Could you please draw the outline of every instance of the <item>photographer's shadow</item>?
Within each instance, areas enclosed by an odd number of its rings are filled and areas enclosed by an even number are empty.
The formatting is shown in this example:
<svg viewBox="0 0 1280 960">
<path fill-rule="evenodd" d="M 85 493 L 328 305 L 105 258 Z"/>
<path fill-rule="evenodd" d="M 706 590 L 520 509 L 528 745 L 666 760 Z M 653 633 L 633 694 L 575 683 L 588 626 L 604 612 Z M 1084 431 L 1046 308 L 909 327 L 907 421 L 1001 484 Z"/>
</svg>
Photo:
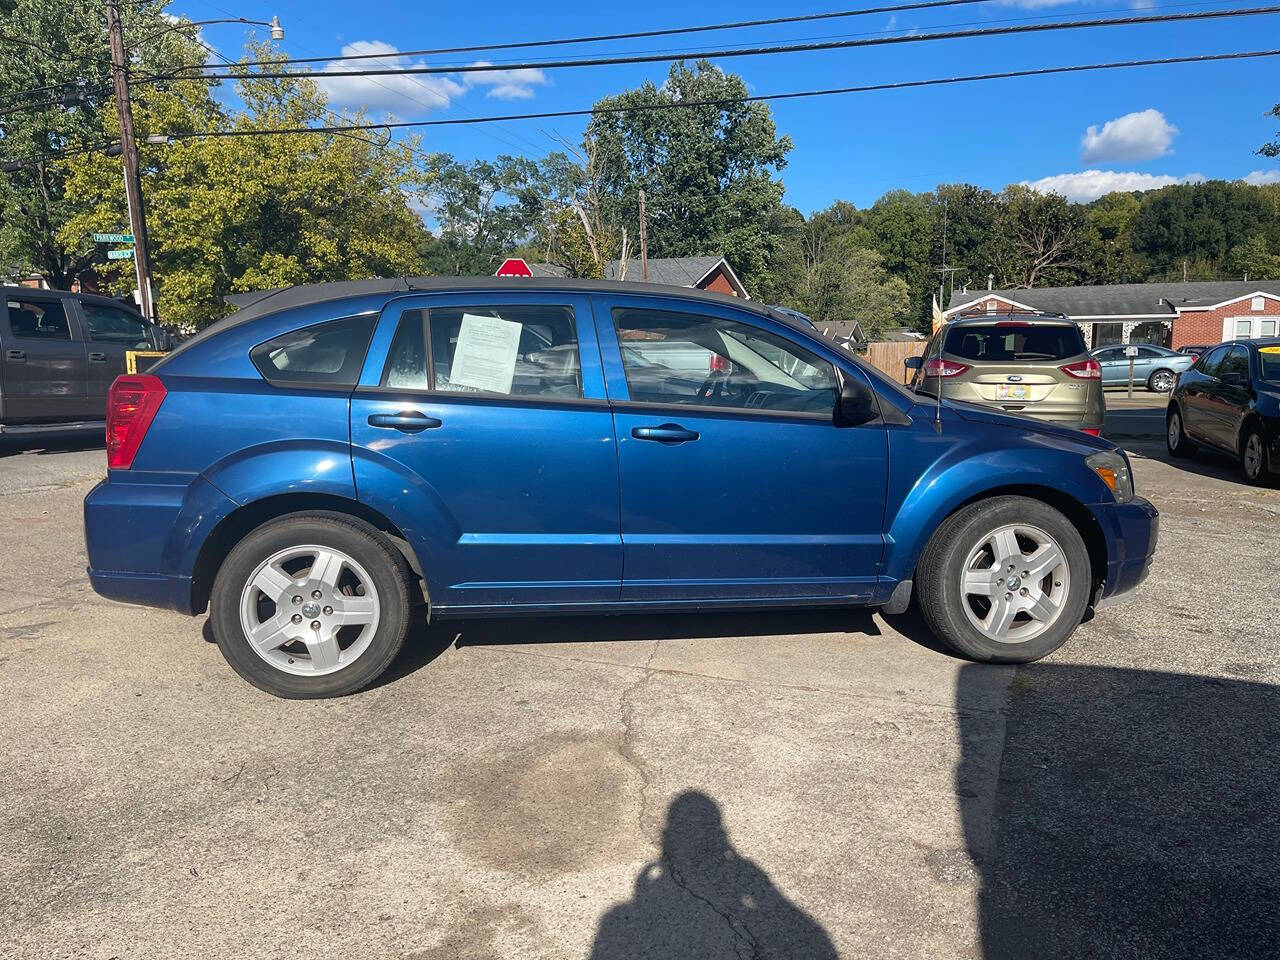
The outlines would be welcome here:
<svg viewBox="0 0 1280 960">
<path fill-rule="evenodd" d="M 803 957 L 807 960 L 825 960 L 838 956 L 833 943 L 820 924 L 789 900 L 755 862 L 740 855 L 729 841 L 717 803 L 702 792 L 690 791 L 677 796 L 669 806 L 659 859 L 644 865 L 636 879 L 632 899 L 611 908 L 602 919 L 590 955 L 590 960 L 620 960 L 643 957 L 655 960 L 749 956 L 772 957 Z"/>
</svg>

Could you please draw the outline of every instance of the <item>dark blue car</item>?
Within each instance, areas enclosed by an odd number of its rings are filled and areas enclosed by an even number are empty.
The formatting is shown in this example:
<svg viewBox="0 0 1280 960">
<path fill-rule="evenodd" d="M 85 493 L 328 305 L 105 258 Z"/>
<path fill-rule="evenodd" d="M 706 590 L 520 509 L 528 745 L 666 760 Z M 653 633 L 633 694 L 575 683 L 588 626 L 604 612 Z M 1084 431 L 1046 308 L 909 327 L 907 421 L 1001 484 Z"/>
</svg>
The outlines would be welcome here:
<svg viewBox="0 0 1280 960">
<path fill-rule="evenodd" d="M 1157 512 L 1134 492 L 1128 459 L 1112 443 L 1065 428 L 909 393 L 786 313 L 732 298 L 646 284 L 528 279 L 421 279 L 290 288 L 265 296 L 181 346 L 144 376 L 121 377 L 111 389 L 107 477 L 85 499 L 91 583 L 105 597 L 210 616 L 217 643 L 234 670 L 261 688 L 289 698 L 339 695 L 369 684 L 387 668 L 404 641 L 411 618 L 865 604 L 900 613 L 915 592 L 924 618 L 939 637 L 975 660 L 1021 663 L 1044 656 L 1066 641 L 1090 606 L 1130 590 L 1146 576 L 1156 543 Z"/>
</svg>

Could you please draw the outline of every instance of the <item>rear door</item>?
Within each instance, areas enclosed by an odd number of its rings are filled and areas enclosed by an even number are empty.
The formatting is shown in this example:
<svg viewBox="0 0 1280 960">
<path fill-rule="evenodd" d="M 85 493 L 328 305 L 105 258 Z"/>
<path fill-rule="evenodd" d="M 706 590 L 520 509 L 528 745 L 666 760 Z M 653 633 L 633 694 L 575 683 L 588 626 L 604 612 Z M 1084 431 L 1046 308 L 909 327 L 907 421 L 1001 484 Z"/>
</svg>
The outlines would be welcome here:
<svg viewBox="0 0 1280 960">
<path fill-rule="evenodd" d="M 618 439 L 624 567 L 623 600 L 654 602 L 863 598 L 874 588 L 883 551 L 882 533 L 887 469 L 887 432 L 880 422 L 854 427 L 835 427 L 833 412 L 839 381 L 833 359 L 779 325 L 732 307 L 652 298 L 595 296 L 593 300 Z M 846 376 L 863 376 L 852 366 Z"/>
<path fill-rule="evenodd" d="M 589 300 L 580 294 L 488 294 L 411 297 L 393 301 L 384 310 L 350 408 L 355 481 L 361 501 L 411 515 L 420 535 L 432 543 L 432 556 L 423 558 L 432 603 L 438 608 L 600 603 L 618 600 L 622 576 L 617 453 Z"/>
<path fill-rule="evenodd" d="M 85 388 L 86 364 L 85 347 L 68 315 L 64 299 L 56 294 L 26 291 L 9 293 L 4 316 L 3 356 L 0 378 L 4 395 L 4 419 L 9 423 L 66 422 L 101 418 L 101 413 L 95 416 L 86 401 Z"/>
<path fill-rule="evenodd" d="M 1099 363 L 1102 373 L 1102 383 L 1106 386 L 1114 386 L 1127 382 L 1128 362 L 1125 356 L 1123 347 L 1109 347 L 1092 354 Z"/>
<path fill-rule="evenodd" d="M 86 346 L 86 365 L 87 371 L 86 400 L 98 416 L 104 416 L 107 390 L 116 377 L 126 373 L 127 352 L 131 350 L 152 350 L 151 327 L 139 314 L 125 307 L 88 300 L 79 300 L 77 304 Z"/>
</svg>

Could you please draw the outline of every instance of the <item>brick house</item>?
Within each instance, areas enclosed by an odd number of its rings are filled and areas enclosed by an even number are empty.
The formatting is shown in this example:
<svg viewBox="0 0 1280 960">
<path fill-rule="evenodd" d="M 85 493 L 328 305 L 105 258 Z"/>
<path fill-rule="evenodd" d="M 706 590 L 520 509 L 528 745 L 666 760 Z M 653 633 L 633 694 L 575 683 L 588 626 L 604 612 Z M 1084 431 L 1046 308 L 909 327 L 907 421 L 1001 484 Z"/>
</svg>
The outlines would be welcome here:
<svg viewBox="0 0 1280 960">
<path fill-rule="evenodd" d="M 725 257 L 712 255 L 674 258 L 651 258 L 648 262 L 648 282 L 713 291 L 748 299 L 749 294 Z M 628 259 L 624 278 L 621 260 L 610 261 L 605 268 L 605 279 L 622 279 L 639 283 L 643 277 L 640 259 Z M 557 265 L 542 263 L 529 263 L 534 276 L 567 277 L 567 271 Z"/>
<path fill-rule="evenodd" d="M 1090 348 L 1115 343 L 1153 343 L 1178 349 L 1191 344 L 1213 344 L 1236 338 L 1275 336 L 1280 333 L 1280 281 L 1196 281 L 1172 283 L 1129 284 L 954 292 L 944 316 L 948 319 L 962 312 L 985 311 L 996 314 L 1021 309 L 1064 313 L 1079 324 Z"/>
</svg>

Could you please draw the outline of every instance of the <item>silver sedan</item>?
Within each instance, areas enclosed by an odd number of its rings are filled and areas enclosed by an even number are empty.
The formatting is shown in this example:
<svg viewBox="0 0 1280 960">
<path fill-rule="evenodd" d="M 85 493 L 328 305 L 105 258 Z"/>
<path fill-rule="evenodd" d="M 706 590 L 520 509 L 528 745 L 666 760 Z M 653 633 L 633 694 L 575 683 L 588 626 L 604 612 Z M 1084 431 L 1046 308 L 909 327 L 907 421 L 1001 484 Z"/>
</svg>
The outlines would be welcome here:
<svg viewBox="0 0 1280 960">
<path fill-rule="evenodd" d="M 1196 362 L 1196 357 L 1156 345 L 1131 345 L 1138 353 L 1133 359 L 1133 381 L 1136 386 L 1144 386 L 1153 392 L 1167 393 L 1172 390 L 1178 375 L 1191 367 Z M 1091 354 L 1099 363 L 1102 373 L 1102 383 L 1104 387 L 1125 386 L 1129 381 L 1129 357 L 1126 353 L 1127 345 L 1117 344 L 1094 349 Z"/>
</svg>

